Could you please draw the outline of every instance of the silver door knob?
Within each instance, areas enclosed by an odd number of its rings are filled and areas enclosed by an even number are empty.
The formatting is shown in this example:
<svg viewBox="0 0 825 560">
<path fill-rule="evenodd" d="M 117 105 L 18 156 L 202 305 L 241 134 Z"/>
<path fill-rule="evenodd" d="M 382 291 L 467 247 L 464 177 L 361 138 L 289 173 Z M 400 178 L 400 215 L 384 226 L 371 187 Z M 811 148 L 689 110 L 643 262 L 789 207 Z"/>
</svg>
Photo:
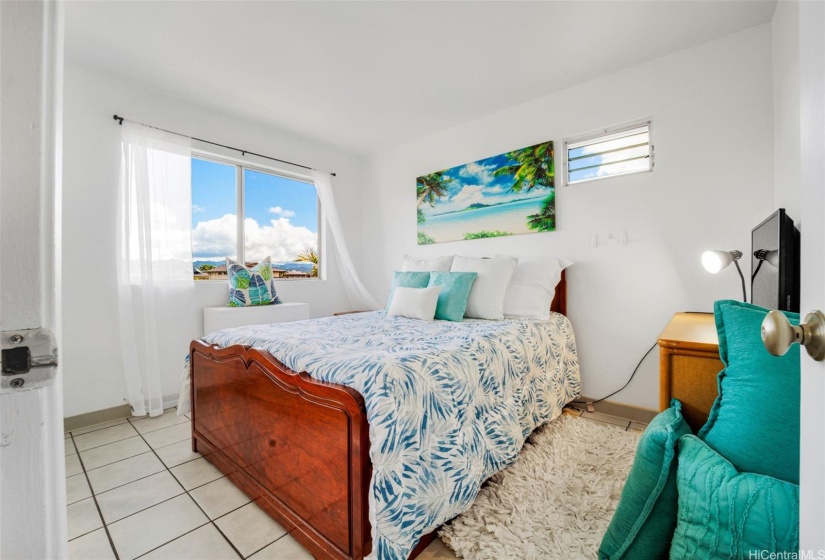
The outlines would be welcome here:
<svg viewBox="0 0 825 560">
<path fill-rule="evenodd" d="M 779 311 L 774 310 L 769 312 L 763 321 L 761 328 L 761 338 L 766 349 L 772 354 L 778 356 L 783 356 L 794 342 L 805 346 L 808 353 L 815 361 L 825 361 L 825 315 L 821 311 L 815 310 L 808 314 L 803 322 L 797 326 L 791 325 L 786 316 Z"/>
</svg>

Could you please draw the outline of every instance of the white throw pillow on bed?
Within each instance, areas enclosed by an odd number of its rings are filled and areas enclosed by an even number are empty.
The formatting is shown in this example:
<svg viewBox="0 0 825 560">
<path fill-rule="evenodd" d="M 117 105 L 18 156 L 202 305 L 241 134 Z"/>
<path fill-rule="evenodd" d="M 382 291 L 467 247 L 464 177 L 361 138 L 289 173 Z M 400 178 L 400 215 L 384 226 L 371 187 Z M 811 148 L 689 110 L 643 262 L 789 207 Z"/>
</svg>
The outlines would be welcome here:
<svg viewBox="0 0 825 560">
<path fill-rule="evenodd" d="M 570 260 L 552 257 L 520 258 L 504 298 L 504 315 L 508 317 L 531 317 L 547 319 L 550 313 L 550 306 L 555 293 L 555 289 L 561 278 L 562 271 L 574 263 Z M 496 255 L 497 259 L 505 255 Z"/>
<path fill-rule="evenodd" d="M 452 262 L 454 257 L 452 255 L 429 258 L 417 258 L 408 255 L 405 258 L 401 271 L 406 272 L 415 272 L 419 271 L 423 272 L 438 271 L 450 271 Z"/>
<path fill-rule="evenodd" d="M 504 300 L 506 292 L 517 264 L 517 260 L 513 257 L 485 258 L 454 256 L 451 271 L 456 272 L 476 272 L 478 275 L 471 289 L 464 317 L 494 320 L 500 320 L 504 318 Z"/>
<path fill-rule="evenodd" d="M 438 298 L 441 287 L 419 288 L 396 287 L 387 314 L 389 316 L 400 316 L 427 321 L 433 321 L 435 314 Z"/>
</svg>

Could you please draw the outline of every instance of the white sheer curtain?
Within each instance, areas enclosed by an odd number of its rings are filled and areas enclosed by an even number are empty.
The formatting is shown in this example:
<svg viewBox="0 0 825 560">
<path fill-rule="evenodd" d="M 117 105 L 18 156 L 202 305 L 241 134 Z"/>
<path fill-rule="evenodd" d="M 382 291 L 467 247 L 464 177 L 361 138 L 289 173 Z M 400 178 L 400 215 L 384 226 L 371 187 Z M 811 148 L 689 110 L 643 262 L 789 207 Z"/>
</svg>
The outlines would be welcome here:
<svg viewBox="0 0 825 560">
<path fill-rule="evenodd" d="M 187 354 L 189 342 L 196 337 L 193 269 L 191 243 L 191 139 L 124 121 L 122 125 L 122 162 L 118 201 L 117 268 L 120 337 L 129 401 L 134 415 L 161 415 L 164 407 L 164 397 L 176 396 L 181 362 Z"/>
<path fill-rule="evenodd" d="M 373 310 L 381 307 L 368 291 L 360 280 L 349 253 L 345 240 L 333 194 L 332 183 L 332 177 L 329 173 L 313 170 L 312 175 L 318 194 L 322 211 L 326 218 L 336 246 L 341 277 L 345 291 L 352 305 L 356 306 L 358 310 Z"/>
</svg>

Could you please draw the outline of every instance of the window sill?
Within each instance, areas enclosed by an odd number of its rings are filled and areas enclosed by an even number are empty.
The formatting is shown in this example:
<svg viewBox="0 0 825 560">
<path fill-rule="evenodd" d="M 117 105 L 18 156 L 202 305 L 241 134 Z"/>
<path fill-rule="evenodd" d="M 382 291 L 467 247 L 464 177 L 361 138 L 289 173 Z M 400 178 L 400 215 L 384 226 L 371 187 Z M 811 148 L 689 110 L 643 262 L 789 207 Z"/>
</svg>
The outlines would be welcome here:
<svg viewBox="0 0 825 560">
<path fill-rule="evenodd" d="M 310 283 L 315 283 L 317 282 L 324 283 L 328 281 L 323 278 L 302 278 L 290 279 L 276 278 L 274 281 L 278 284 Z M 195 280 L 195 285 L 205 285 L 212 286 L 221 285 L 225 286 L 229 280 L 225 279 L 218 279 L 216 280 Z"/>
</svg>

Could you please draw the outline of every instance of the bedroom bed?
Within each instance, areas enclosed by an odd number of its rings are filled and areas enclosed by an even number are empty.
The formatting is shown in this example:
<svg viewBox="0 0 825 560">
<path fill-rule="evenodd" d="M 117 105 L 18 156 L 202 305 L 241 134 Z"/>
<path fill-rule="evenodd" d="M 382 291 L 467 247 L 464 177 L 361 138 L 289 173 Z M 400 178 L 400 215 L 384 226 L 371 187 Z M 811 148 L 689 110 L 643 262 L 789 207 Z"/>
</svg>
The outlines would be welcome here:
<svg viewBox="0 0 825 560">
<path fill-rule="evenodd" d="M 414 557 L 433 539 L 437 527 L 470 506 L 482 482 L 514 460 L 532 429 L 556 417 L 565 404 L 579 395 L 578 358 L 566 311 L 566 283 L 564 275 L 555 290 L 550 320 L 475 321 L 426 323 L 373 312 L 275 325 L 224 330 L 190 344 L 190 365 L 193 449 L 201 453 L 317 558 L 362 559 L 374 549 L 372 524 L 376 524 L 376 556 L 382 559 Z"/>
</svg>

